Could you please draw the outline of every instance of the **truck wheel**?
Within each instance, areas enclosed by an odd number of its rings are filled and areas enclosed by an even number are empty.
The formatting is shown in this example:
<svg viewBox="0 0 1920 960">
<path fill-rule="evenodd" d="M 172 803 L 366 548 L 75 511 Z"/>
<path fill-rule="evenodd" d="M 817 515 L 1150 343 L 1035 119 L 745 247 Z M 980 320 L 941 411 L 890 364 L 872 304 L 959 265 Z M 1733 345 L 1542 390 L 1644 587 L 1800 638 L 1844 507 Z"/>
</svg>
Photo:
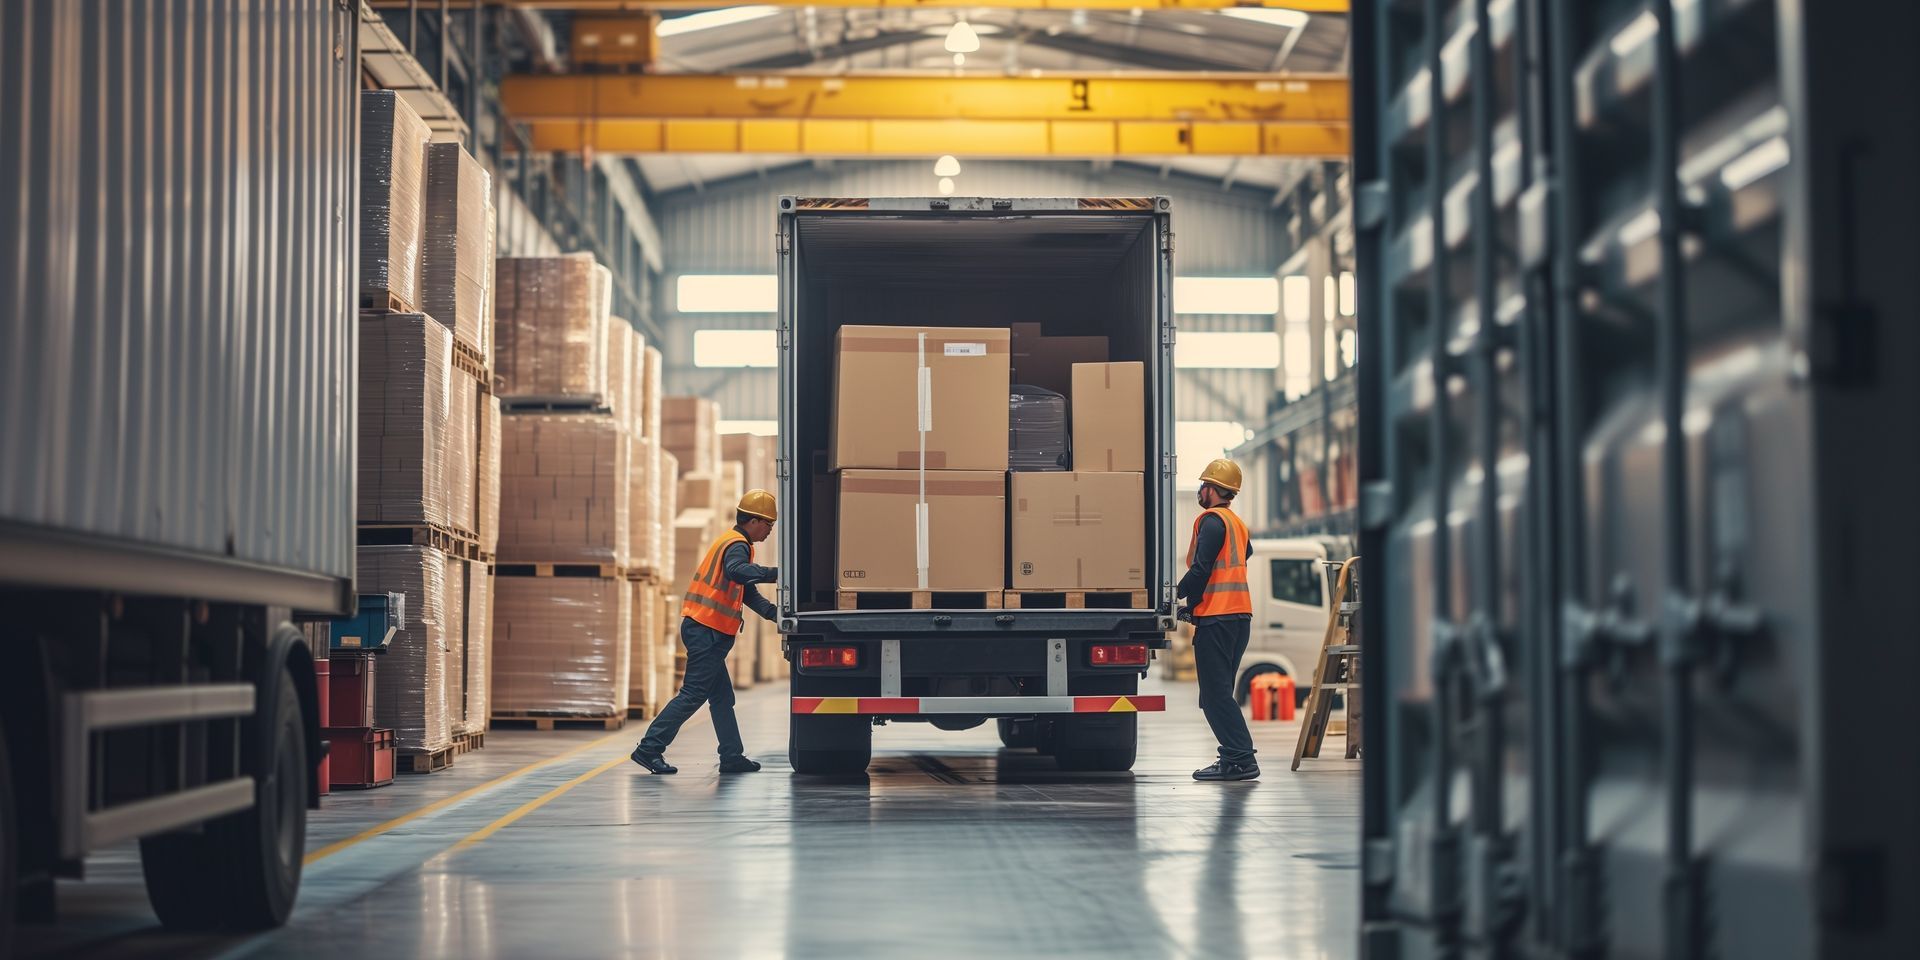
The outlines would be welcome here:
<svg viewBox="0 0 1920 960">
<path fill-rule="evenodd" d="M 791 715 L 790 720 L 789 760 L 794 773 L 809 775 L 853 774 L 864 773 L 871 760 L 872 723 L 865 716 L 813 716 Z"/>
<path fill-rule="evenodd" d="M 996 722 L 1000 740 L 1006 748 L 1016 749 L 1037 748 L 1039 744 L 1038 721 L 1030 719 L 1021 720 L 1009 718 L 997 718 Z"/>
<path fill-rule="evenodd" d="M 1118 772 L 1130 770 L 1135 763 L 1137 750 L 1137 716 L 1132 714 L 1091 717 L 1069 717 L 1055 721 L 1054 754 L 1056 763 L 1061 770 L 1077 772 Z"/>
<path fill-rule="evenodd" d="M 17 867 L 17 835 L 9 758 L 4 726 L 0 726 L 0 957 L 12 956 L 11 950 L 16 913 Z"/>
<path fill-rule="evenodd" d="M 275 691 L 259 691 L 259 712 L 247 721 L 241 747 L 251 761 L 243 767 L 256 778 L 256 806 L 208 823 L 200 835 L 176 834 L 146 838 L 140 843 L 149 901 L 164 926 L 177 930 L 264 929 L 285 923 L 298 891 L 304 855 L 309 764 L 300 702 L 291 676 L 283 670 L 277 674 Z"/>
</svg>

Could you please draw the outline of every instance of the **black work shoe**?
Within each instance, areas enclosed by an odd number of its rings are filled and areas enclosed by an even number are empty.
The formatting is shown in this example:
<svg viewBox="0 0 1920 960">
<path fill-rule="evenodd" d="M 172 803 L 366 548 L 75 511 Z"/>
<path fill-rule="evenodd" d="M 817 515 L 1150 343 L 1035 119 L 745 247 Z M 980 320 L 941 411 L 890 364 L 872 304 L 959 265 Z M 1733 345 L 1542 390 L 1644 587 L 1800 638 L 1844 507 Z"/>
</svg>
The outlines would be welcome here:
<svg viewBox="0 0 1920 960">
<path fill-rule="evenodd" d="M 1198 781 L 1220 782 L 1231 781 L 1245 781 L 1257 779 L 1260 775 L 1259 767 L 1255 764 L 1235 764 L 1219 760 L 1214 763 L 1193 773 L 1192 778 Z"/>
<path fill-rule="evenodd" d="M 663 755 L 644 751 L 637 745 L 630 755 L 631 760 L 654 774 L 665 775 L 677 773 L 677 768 L 666 761 Z"/>
<path fill-rule="evenodd" d="M 723 759 L 719 765 L 719 773 L 748 773 L 761 771 L 762 767 L 758 762 L 743 756 Z"/>
</svg>

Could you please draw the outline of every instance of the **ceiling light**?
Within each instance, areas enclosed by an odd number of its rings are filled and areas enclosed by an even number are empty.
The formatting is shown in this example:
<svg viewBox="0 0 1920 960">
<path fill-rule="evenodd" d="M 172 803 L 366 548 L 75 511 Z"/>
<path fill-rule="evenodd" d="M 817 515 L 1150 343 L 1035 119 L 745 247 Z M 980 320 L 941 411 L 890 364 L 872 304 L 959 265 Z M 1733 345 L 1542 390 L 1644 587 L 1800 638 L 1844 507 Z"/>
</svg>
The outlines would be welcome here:
<svg viewBox="0 0 1920 960">
<path fill-rule="evenodd" d="M 955 53 L 953 56 L 953 64 L 957 67 L 962 67 L 965 65 L 966 57 L 964 53 Z"/>
<path fill-rule="evenodd" d="M 942 177 L 938 183 L 938 190 L 941 195 L 946 196 L 953 194 L 955 187 L 955 183 L 951 177 Z"/>
<path fill-rule="evenodd" d="M 701 12 L 662 21 L 656 27 L 656 35 L 663 38 L 697 31 L 736 24 L 771 16 L 779 12 L 779 7 L 768 5 L 756 5 L 725 8 Z"/>
<path fill-rule="evenodd" d="M 1223 15 L 1289 29 L 1298 29 L 1306 25 L 1310 16 L 1303 11 L 1287 9 L 1237 8 L 1219 11 Z"/>
<path fill-rule="evenodd" d="M 952 155 L 944 155 L 937 160 L 933 171 L 936 176 L 943 177 L 951 177 L 961 175 L 961 166 L 958 160 Z"/>
<path fill-rule="evenodd" d="M 959 20 L 952 27 L 945 38 L 945 50 L 954 53 L 968 53 L 977 51 L 980 47 L 979 37 L 972 27 L 964 20 Z"/>
</svg>

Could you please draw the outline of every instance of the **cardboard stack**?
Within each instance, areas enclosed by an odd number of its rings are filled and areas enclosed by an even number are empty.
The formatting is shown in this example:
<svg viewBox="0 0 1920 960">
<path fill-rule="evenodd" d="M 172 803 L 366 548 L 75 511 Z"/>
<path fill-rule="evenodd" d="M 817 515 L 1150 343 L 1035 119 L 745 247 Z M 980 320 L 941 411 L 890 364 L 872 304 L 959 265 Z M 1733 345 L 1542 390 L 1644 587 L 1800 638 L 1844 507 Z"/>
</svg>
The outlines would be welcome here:
<svg viewBox="0 0 1920 960">
<path fill-rule="evenodd" d="M 683 474 L 707 474 L 716 470 L 720 457 L 717 427 L 718 406 L 707 398 L 684 396 L 668 396 L 662 400 L 662 448 L 673 453 L 678 460 Z"/>
<path fill-rule="evenodd" d="M 1139 590 L 1145 588 L 1146 406 L 1143 363 L 1073 363 L 1070 368 L 1073 472 L 1018 472 L 1011 474 L 1011 587 L 1017 590 Z"/>
<path fill-rule="evenodd" d="M 493 324 L 487 309 L 493 264 L 488 230 L 491 219 L 491 177 L 459 143 L 431 143 L 426 150 L 424 221 L 419 272 L 421 308 L 452 330 L 456 346 L 470 351 L 481 367 L 491 364 Z"/>
<path fill-rule="evenodd" d="M 422 224 L 426 148 L 431 136 L 428 126 L 404 100 L 392 91 L 364 91 L 360 98 L 361 160 L 361 197 L 359 214 L 360 268 L 359 285 L 362 308 L 411 312 L 421 307 L 418 273 Z"/>
<path fill-rule="evenodd" d="M 501 508 L 496 593 L 493 709 L 496 717 L 625 717 L 631 707 L 648 708 L 647 670 L 634 667 L 636 610 L 649 604 L 644 545 L 658 541 L 655 444 L 645 433 L 648 393 L 659 388 L 645 377 L 645 340 L 624 320 L 609 316 L 611 274 L 586 254 L 541 258 L 499 259 L 497 385 L 503 402 Z"/>
</svg>

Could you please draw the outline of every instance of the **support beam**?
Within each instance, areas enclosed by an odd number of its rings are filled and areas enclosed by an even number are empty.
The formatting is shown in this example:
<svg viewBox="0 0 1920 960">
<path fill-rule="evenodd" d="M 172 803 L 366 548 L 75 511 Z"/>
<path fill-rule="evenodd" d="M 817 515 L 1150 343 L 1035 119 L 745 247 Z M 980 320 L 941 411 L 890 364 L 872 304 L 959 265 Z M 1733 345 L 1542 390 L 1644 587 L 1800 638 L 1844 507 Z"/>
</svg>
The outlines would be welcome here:
<svg viewBox="0 0 1920 960">
<path fill-rule="evenodd" d="M 807 155 L 913 156 L 962 151 L 975 156 L 1125 157 L 1182 155 L 1340 157 L 1348 155 L 1348 81 L 1338 76 L 1132 74 L 999 77 L 723 75 L 519 75 L 503 80 L 500 99 L 511 121 L 529 126 L 532 150 L 607 153 L 768 153 Z"/>
</svg>

